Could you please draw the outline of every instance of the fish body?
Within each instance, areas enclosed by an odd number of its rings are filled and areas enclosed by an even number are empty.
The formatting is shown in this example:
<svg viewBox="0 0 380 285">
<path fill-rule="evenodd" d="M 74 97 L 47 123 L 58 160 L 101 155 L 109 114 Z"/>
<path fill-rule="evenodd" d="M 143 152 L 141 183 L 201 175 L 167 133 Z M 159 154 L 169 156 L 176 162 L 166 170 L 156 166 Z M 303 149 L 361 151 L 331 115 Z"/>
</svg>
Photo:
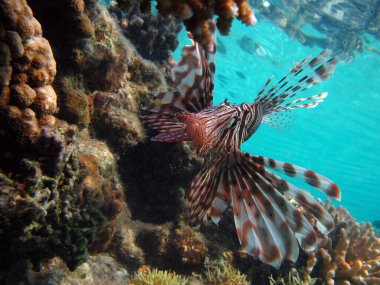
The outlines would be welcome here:
<svg viewBox="0 0 380 285">
<path fill-rule="evenodd" d="M 179 122 L 183 124 L 187 134 L 194 147 L 196 147 L 201 155 L 209 154 L 216 155 L 228 155 L 229 153 L 239 151 L 241 144 L 249 138 L 259 126 L 262 120 L 263 114 L 259 105 L 251 104 L 231 105 L 227 100 L 215 107 L 208 108 L 197 113 L 193 113 L 183 112 L 177 116 Z"/>
<path fill-rule="evenodd" d="M 326 98 L 327 92 L 299 99 L 299 94 L 331 76 L 336 64 L 336 59 L 327 57 L 326 50 L 314 58 L 308 57 L 292 67 L 288 74 L 273 85 L 270 77 L 252 103 L 236 105 L 226 101 L 216 106 L 212 106 L 214 81 L 216 44 L 215 26 L 211 25 L 210 31 L 213 35 L 213 43 L 205 51 L 195 42 L 190 46 L 185 46 L 182 51 L 182 58 L 172 70 L 172 78 L 178 90 L 156 94 L 154 102 L 142 109 L 141 117 L 146 124 L 159 133 L 151 140 L 167 142 L 191 141 L 193 145 L 204 158 L 204 164 L 192 181 L 186 193 L 192 217 L 201 219 L 208 213 L 216 224 L 229 205 L 233 209 L 236 231 L 241 245 L 248 253 L 277 268 L 286 260 L 296 261 L 299 253 L 299 244 L 303 250 L 311 251 L 317 247 L 317 231 L 326 234 L 333 229 L 334 223 L 329 213 L 317 200 L 306 191 L 295 186 L 270 170 L 275 171 L 304 182 L 322 191 L 334 199 L 340 200 L 340 191 L 337 185 L 327 178 L 313 171 L 285 162 L 243 152 L 240 149 L 241 144 L 252 136 L 262 123 L 272 124 L 275 114 L 301 108 L 314 108 Z"/>
</svg>

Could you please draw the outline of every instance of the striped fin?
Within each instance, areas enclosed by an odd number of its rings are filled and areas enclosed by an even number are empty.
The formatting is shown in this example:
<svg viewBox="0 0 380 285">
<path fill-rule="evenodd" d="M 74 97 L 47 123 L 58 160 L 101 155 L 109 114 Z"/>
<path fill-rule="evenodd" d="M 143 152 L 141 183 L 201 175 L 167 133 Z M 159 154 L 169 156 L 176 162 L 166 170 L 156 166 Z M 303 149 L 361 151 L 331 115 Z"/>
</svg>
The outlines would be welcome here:
<svg viewBox="0 0 380 285">
<path fill-rule="evenodd" d="M 339 188 L 336 183 L 325 177 L 311 170 L 306 169 L 292 164 L 260 156 L 253 156 L 255 162 L 266 167 L 270 168 L 285 174 L 288 176 L 304 182 L 322 191 L 329 196 L 338 201 L 342 200 L 341 199 L 341 193 Z"/>
<path fill-rule="evenodd" d="M 192 45 L 186 46 L 182 49 L 182 58 L 172 70 L 172 78 L 175 85 L 181 96 L 185 102 L 192 101 L 196 109 L 191 111 L 201 111 L 201 110 L 212 106 L 214 82 L 215 70 L 216 38 L 216 29 L 214 21 L 210 21 L 210 31 L 212 34 L 212 42 L 206 51 L 194 40 L 192 38 L 191 34 L 188 35 L 192 42 Z"/>
<path fill-rule="evenodd" d="M 218 193 L 218 197 L 221 193 L 226 192 L 226 183 L 225 178 L 223 174 L 224 164 L 225 163 L 224 159 L 219 160 L 215 159 L 206 160 L 202 168 L 196 176 L 194 177 L 190 186 L 186 193 L 186 197 L 190 204 L 190 210 L 192 219 L 202 220 L 205 215 L 209 209 L 211 204 Z M 214 212 L 214 215 L 218 214 Z M 215 210 L 220 208 L 215 208 Z M 219 217 L 220 218 L 222 212 Z"/>
<path fill-rule="evenodd" d="M 276 191 L 270 184 L 263 182 L 255 169 L 249 168 L 242 164 L 243 156 L 238 159 L 236 166 L 231 167 L 229 173 L 231 177 L 231 202 L 233 210 L 236 229 L 242 247 L 249 253 L 257 257 L 264 262 L 273 266 L 279 268 L 283 260 L 287 259 L 294 261 L 298 258 L 298 244 L 294 234 L 289 224 L 286 220 L 281 210 L 271 198 L 271 191 Z"/>
<path fill-rule="evenodd" d="M 214 82 L 216 43 L 216 32 L 215 25 L 212 21 L 210 25 L 213 40 L 206 52 L 195 40 L 191 46 L 185 46 L 182 51 L 182 58 L 172 70 L 172 79 L 178 91 L 172 92 L 166 92 L 155 94 L 154 100 L 150 105 L 141 108 L 141 118 L 148 126 L 162 133 L 152 140 L 173 142 L 178 141 L 188 140 L 184 125 L 178 122 L 177 117 L 178 113 L 189 112 L 196 113 L 212 106 Z"/>
<path fill-rule="evenodd" d="M 185 125 L 180 123 L 176 118 L 176 114 L 182 111 L 182 106 L 176 103 L 176 98 L 178 98 L 178 92 L 168 92 L 164 93 L 160 93 L 155 96 L 155 98 L 159 103 L 153 103 L 145 107 L 141 108 L 140 116 L 144 123 L 148 125 L 152 129 L 156 130 L 160 133 L 151 139 L 154 141 L 176 142 L 189 140 L 186 131 Z"/>
<path fill-rule="evenodd" d="M 255 162 L 253 156 L 245 153 L 245 159 L 244 164 L 248 170 L 250 168 L 252 173 L 256 173 L 259 184 L 263 190 L 263 195 L 266 195 L 271 204 L 268 208 L 274 207 L 279 209 L 280 213 L 285 217 L 286 221 L 289 225 L 294 233 L 295 236 L 304 251 L 311 251 L 315 249 L 317 244 L 317 236 L 312 226 L 304 215 L 302 208 L 295 207 L 286 197 L 277 183 L 273 183 L 274 181 L 272 177 L 273 174 L 260 165 Z"/>
<path fill-rule="evenodd" d="M 297 63 L 283 78 L 266 92 L 263 91 L 269 86 L 271 79 L 268 80 L 263 89 L 259 93 L 255 101 L 256 104 L 260 104 L 265 111 L 265 114 L 269 114 L 273 112 L 278 112 L 301 108 L 311 108 L 315 107 L 326 98 L 327 93 L 323 93 L 308 97 L 289 101 L 292 98 L 324 80 L 328 79 L 332 74 L 335 68 L 337 61 L 335 57 L 329 58 L 327 50 L 324 50 L 316 57 L 312 59 L 309 57 L 305 58 L 301 63 Z"/>
<path fill-rule="evenodd" d="M 310 193 L 305 190 L 301 189 L 286 181 L 280 177 L 273 173 L 265 170 L 264 176 L 282 193 L 289 199 L 293 199 L 300 206 L 317 221 L 317 228 L 324 234 L 328 234 L 334 227 L 334 222 L 331 216 L 328 211 L 324 208 L 320 202 L 313 197 Z"/>
<path fill-rule="evenodd" d="M 250 254 L 258 258 L 264 262 L 278 268 L 285 259 L 295 261 L 299 255 L 298 241 L 304 250 L 312 250 L 316 247 L 317 237 L 313 228 L 304 216 L 301 208 L 296 208 L 273 184 L 271 180 L 266 178 L 264 167 L 256 163 L 251 155 L 240 152 L 235 152 L 219 160 L 215 159 L 206 163 L 198 175 L 194 178 L 187 196 L 190 202 L 190 208 L 193 216 L 198 216 L 202 218 L 207 208 L 214 222 L 218 223 L 222 214 L 230 203 L 232 206 L 237 234 L 242 247 Z"/>
<path fill-rule="evenodd" d="M 202 218 L 208 208 L 211 217 L 215 223 L 218 223 L 222 214 L 230 203 L 234 213 L 235 226 L 239 240 L 243 248 L 250 254 L 258 258 L 264 262 L 278 268 L 285 259 L 295 261 L 298 257 L 298 243 L 306 251 L 315 250 L 317 243 L 317 235 L 312 226 L 303 214 L 311 213 L 320 218 L 313 209 L 314 204 L 309 207 L 307 203 L 300 203 L 302 207 L 295 207 L 286 197 L 292 198 L 292 196 L 302 202 L 301 197 L 290 184 L 279 184 L 280 178 L 267 170 L 261 164 L 257 163 L 255 157 L 246 153 L 237 152 L 219 160 L 209 160 L 194 179 L 186 197 L 189 199 L 192 216 Z M 284 185 L 291 189 L 287 191 L 289 195 L 284 194 Z M 306 201 L 310 201 L 310 197 L 306 195 Z"/>
<path fill-rule="evenodd" d="M 170 131 L 161 133 L 150 139 L 153 141 L 169 142 L 173 142 L 188 141 L 189 139 L 185 131 L 184 130 L 181 130 L 177 131 Z"/>
</svg>

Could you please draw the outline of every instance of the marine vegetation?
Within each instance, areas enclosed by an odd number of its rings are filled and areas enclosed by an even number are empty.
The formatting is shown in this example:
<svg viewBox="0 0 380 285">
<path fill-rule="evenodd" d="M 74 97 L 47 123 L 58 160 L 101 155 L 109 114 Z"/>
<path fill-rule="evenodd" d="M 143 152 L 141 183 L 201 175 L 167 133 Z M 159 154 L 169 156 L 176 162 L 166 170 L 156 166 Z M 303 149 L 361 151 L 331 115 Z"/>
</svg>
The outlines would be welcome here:
<svg viewBox="0 0 380 285">
<path fill-rule="evenodd" d="M 204 159 L 204 164 L 193 180 L 186 193 L 192 217 L 201 220 L 207 212 L 216 224 L 230 203 L 233 210 L 236 230 L 241 246 L 249 253 L 266 263 L 278 268 L 284 260 L 296 261 L 299 254 L 299 244 L 304 251 L 313 251 L 317 246 L 317 230 L 327 235 L 334 227 L 334 222 L 329 213 L 307 192 L 293 185 L 268 170 L 270 168 L 315 187 L 335 199 L 340 200 L 340 191 L 337 185 L 326 177 L 301 167 L 240 151 L 241 144 L 252 136 L 262 123 L 273 123 L 278 113 L 301 108 L 315 108 L 328 94 L 323 93 L 299 99 L 297 95 L 331 76 L 336 64 L 336 58 L 328 58 L 326 50 L 313 59 L 308 57 L 295 65 L 279 82 L 269 87 L 273 78 L 268 79 L 252 104 L 231 105 L 227 100 L 217 106 L 212 106 L 214 81 L 216 44 L 215 25 L 211 20 L 209 31 L 212 35 L 212 48 L 205 50 L 193 40 L 193 45 L 183 47 L 182 58 L 172 70 L 173 81 L 177 89 L 176 91 L 157 94 L 154 102 L 142 109 L 142 119 L 150 127 L 159 133 L 151 140 L 166 142 L 190 141 Z"/>
<path fill-rule="evenodd" d="M 287 278 L 280 277 L 276 279 L 271 276 L 269 279 L 270 285 L 311 285 L 315 284 L 315 280 L 305 281 L 301 280 L 300 276 L 297 273 L 295 274 L 290 273 Z"/>
<path fill-rule="evenodd" d="M 162 271 L 157 269 L 152 269 L 143 267 L 135 274 L 131 281 L 130 285 L 186 285 L 187 279 L 175 273 L 166 271 Z"/>
<path fill-rule="evenodd" d="M 227 263 L 222 266 L 218 265 L 210 266 L 205 273 L 203 280 L 204 284 L 211 285 L 249 285 L 249 283 L 246 276 L 229 264 Z"/>
</svg>

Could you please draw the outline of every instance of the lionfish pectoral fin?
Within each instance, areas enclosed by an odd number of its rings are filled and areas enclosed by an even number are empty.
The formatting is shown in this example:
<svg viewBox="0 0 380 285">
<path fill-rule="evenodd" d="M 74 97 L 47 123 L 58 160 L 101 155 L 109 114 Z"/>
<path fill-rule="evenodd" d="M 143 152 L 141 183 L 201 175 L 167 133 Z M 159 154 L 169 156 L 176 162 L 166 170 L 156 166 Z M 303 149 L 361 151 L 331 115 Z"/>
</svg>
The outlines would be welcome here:
<svg viewBox="0 0 380 285">
<path fill-rule="evenodd" d="M 221 216 L 227 207 L 229 199 L 229 195 L 227 191 L 227 182 L 223 174 L 224 164 L 224 159 L 219 160 L 214 158 L 215 159 L 206 160 L 200 171 L 198 173 L 193 179 L 186 193 L 186 197 L 190 204 L 190 210 L 192 219 L 196 219 L 200 220 L 204 218 L 205 214 L 209 211 L 214 222 L 218 222 Z"/>
<path fill-rule="evenodd" d="M 211 213 L 219 213 L 213 220 L 218 221 L 221 211 L 225 210 L 227 203 L 226 197 L 230 198 L 234 216 L 235 224 L 237 235 L 242 246 L 248 253 L 258 258 L 264 262 L 278 268 L 284 260 L 296 261 L 299 254 L 298 241 L 301 245 L 303 249 L 313 250 L 316 246 L 316 234 L 312 227 L 303 215 L 301 210 L 292 205 L 288 199 L 263 175 L 264 168 L 255 162 L 249 154 L 241 152 L 237 152 L 228 156 L 226 160 L 226 168 L 222 175 L 225 181 L 228 195 L 224 194 L 216 196 L 212 204 Z"/>
<path fill-rule="evenodd" d="M 290 130 L 293 125 L 295 121 L 295 114 L 291 110 L 287 112 L 276 112 L 268 114 L 263 117 L 262 122 L 263 123 L 273 128 L 278 131 L 282 132 L 286 132 Z"/>
<path fill-rule="evenodd" d="M 208 160 L 194 179 L 187 193 L 192 216 L 203 218 L 208 210 L 213 222 L 218 223 L 223 213 L 230 204 L 232 207 L 237 235 L 242 247 L 250 254 L 258 258 L 264 262 L 278 268 L 285 259 L 295 262 L 299 254 L 298 242 L 304 250 L 310 251 L 315 249 L 317 244 L 317 235 L 312 226 L 306 218 L 302 208 L 294 206 L 280 190 L 280 186 L 270 172 L 265 169 L 263 165 L 257 163 L 255 157 L 243 152 L 236 152 L 219 159 Z"/>
<path fill-rule="evenodd" d="M 335 200 L 340 201 L 341 199 L 341 192 L 337 184 L 332 181 L 326 177 L 311 170 L 303 168 L 299 166 L 292 164 L 260 156 L 253 156 L 257 163 L 264 166 L 275 170 L 295 179 L 302 181 L 320 190 Z"/>
<path fill-rule="evenodd" d="M 314 250 L 317 245 L 317 235 L 309 221 L 308 221 L 302 208 L 296 206 L 291 203 L 288 196 L 284 195 L 284 192 L 277 180 L 273 179 L 273 173 L 269 172 L 264 166 L 258 163 L 253 155 L 248 154 L 244 154 L 243 165 L 242 171 L 238 173 L 237 177 L 245 183 L 246 187 L 251 187 L 251 202 L 247 206 L 255 205 L 256 207 L 252 208 L 257 221 L 264 219 L 268 228 L 270 229 L 272 234 L 277 232 L 278 239 L 276 244 L 281 250 L 282 258 L 279 258 L 280 262 L 284 259 L 295 261 L 298 256 L 298 244 L 294 242 L 296 239 L 303 250 L 310 251 Z M 266 232 L 266 226 L 261 226 L 258 232 L 262 235 L 261 240 L 266 241 L 271 238 Z M 238 185 L 244 185 L 239 182 Z M 261 259 L 267 263 L 265 259 Z"/>
</svg>

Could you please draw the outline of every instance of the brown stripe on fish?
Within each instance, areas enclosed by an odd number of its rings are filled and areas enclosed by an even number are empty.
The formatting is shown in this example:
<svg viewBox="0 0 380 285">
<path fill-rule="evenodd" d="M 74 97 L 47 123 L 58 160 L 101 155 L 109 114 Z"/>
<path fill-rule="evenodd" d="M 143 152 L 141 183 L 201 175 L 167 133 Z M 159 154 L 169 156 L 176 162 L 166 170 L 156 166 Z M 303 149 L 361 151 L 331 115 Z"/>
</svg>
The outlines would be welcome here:
<svg viewBox="0 0 380 285">
<path fill-rule="evenodd" d="M 291 177 L 295 177 L 296 175 L 296 171 L 293 165 L 289 163 L 284 163 L 283 165 L 283 169 L 285 174 Z"/>
<path fill-rule="evenodd" d="M 277 260 L 281 259 L 281 255 L 280 248 L 276 245 L 268 245 L 263 252 L 263 260 L 267 263 L 272 264 Z"/>
<path fill-rule="evenodd" d="M 306 170 L 304 174 L 305 180 L 306 183 L 314 187 L 319 188 L 320 186 L 320 181 L 317 175 L 314 171 L 308 170 Z"/>
<path fill-rule="evenodd" d="M 301 209 L 299 208 L 295 208 L 293 212 L 293 220 L 295 224 L 295 226 L 294 231 L 297 232 L 301 231 L 301 230 L 303 227 L 303 221 L 302 216 L 303 214 Z"/>
<path fill-rule="evenodd" d="M 308 233 L 308 235 L 303 238 L 301 246 L 304 250 L 308 251 L 313 250 L 316 244 L 317 240 L 317 235 L 315 231 L 312 231 Z"/>
<path fill-rule="evenodd" d="M 269 167 L 274 168 L 276 168 L 276 164 L 275 160 L 274 160 L 270 158 L 269 160 L 268 158 L 268 163 Z"/>
<path fill-rule="evenodd" d="M 341 195 L 339 187 L 335 183 L 331 182 L 329 186 L 326 190 L 326 194 L 333 198 L 334 198 L 339 201 L 341 200 Z"/>
</svg>

